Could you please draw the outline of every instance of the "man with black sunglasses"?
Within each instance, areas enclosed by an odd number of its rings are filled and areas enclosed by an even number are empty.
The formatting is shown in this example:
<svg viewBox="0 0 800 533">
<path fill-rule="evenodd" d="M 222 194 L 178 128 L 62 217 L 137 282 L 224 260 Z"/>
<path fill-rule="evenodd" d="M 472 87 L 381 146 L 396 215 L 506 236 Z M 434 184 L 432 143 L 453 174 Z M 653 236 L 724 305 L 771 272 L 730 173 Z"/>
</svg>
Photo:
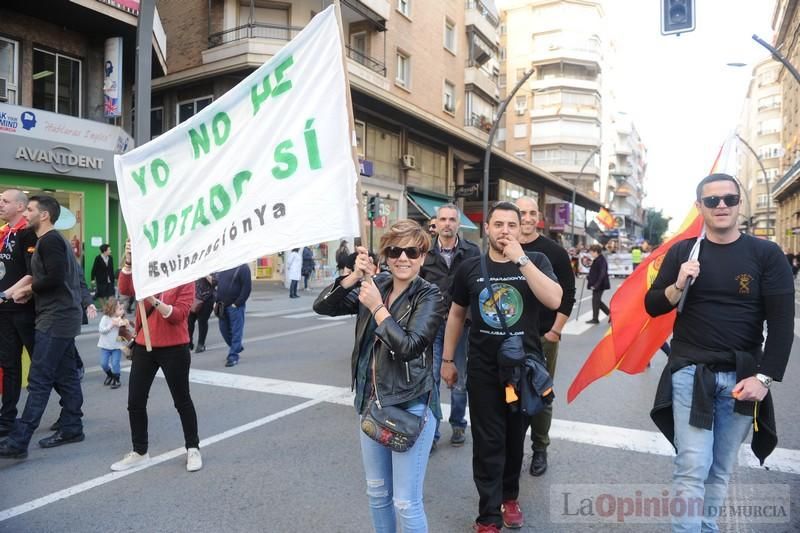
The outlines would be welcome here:
<svg viewBox="0 0 800 533">
<path fill-rule="evenodd" d="M 648 313 L 654 317 L 671 312 L 687 290 L 685 305 L 675 321 L 671 355 L 660 381 L 651 418 L 676 448 L 673 476 L 673 494 L 693 507 L 682 516 L 672 517 L 674 531 L 718 531 L 716 524 L 740 447 L 751 427 L 755 427 L 751 448 L 762 464 L 777 444 L 770 384 L 783 378 L 793 339 L 794 313 L 794 286 L 789 266 L 777 244 L 741 233 L 738 228 L 740 193 L 738 182 L 728 174 L 713 174 L 701 180 L 696 191 L 696 207 L 703 216 L 706 233 L 701 242 L 696 260 L 689 258 L 696 239 L 679 242 L 668 251 L 645 300 Z M 764 321 L 769 333 L 762 351 Z"/>
<path fill-rule="evenodd" d="M 519 241 L 521 218 L 519 207 L 509 202 L 498 202 L 490 208 L 485 226 L 490 246 L 485 259 L 488 280 L 491 284 L 491 293 L 484 278 L 481 256 L 473 257 L 463 262 L 455 273 L 452 290 L 452 300 L 444 340 L 442 377 L 448 385 L 454 385 L 460 374 L 452 361 L 469 309 L 472 319 L 469 334 L 469 351 L 467 375 L 473 446 L 473 476 L 479 495 L 479 513 L 474 528 L 479 533 L 499 532 L 504 527 L 516 529 L 523 527 L 524 519 L 518 500 L 520 472 L 524 453 L 524 441 L 529 419 L 507 403 L 498 357 L 499 349 L 506 335 L 522 336 L 525 354 L 542 353 L 539 333 L 539 317 L 543 307 L 555 311 L 561 305 L 562 291 L 547 256 L 538 252 L 525 252 Z"/>
<path fill-rule="evenodd" d="M 437 216 L 432 220 L 437 236 L 433 239 L 431 248 L 420 271 L 420 276 L 427 281 L 438 286 L 444 298 L 445 319 L 436 335 L 433 346 L 433 368 L 436 390 L 438 391 L 441 379 L 442 356 L 447 314 L 450 304 L 450 291 L 454 274 L 459 266 L 468 258 L 480 256 L 480 248 L 474 243 L 458 235 L 460 224 L 460 210 L 455 204 L 446 204 L 437 208 Z M 449 420 L 451 427 L 451 445 L 457 447 L 464 446 L 467 423 L 465 417 L 467 402 L 466 382 L 467 332 L 465 327 L 460 337 L 453 357 L 453 361 L 460 374 L 458 381 L 451 387 L 451 407 Z M 432 450 L 434 450 L 440 437 L 438 419 Z"/>
</svg>

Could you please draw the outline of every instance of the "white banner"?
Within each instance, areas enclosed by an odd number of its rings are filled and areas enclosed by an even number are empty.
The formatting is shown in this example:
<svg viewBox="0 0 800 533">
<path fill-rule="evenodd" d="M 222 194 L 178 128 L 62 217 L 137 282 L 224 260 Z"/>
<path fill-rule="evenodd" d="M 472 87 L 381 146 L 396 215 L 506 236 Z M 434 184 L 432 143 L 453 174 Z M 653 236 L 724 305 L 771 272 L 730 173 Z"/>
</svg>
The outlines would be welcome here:
<svg viewBox="0 0 800 533">
<path fill-rule="evenodd" d="M 345 75 L 340 34 L 333 5 L 315 17 L 297 37 L 241 83 L 187 121 L 128 154 L 114 158 L 123 214 L 131 236 L 133 260 L 133 278 L 137 297 L 142 298 L 278 251 L 358 235 L 357 174 L 351 151 Z"/>
<path fill-rule="evenodd" d="M 106 39 L 105 44 L 104 82 L 103 86 L 104 98 L 104 116 L 108 118 L 121 116 L 122 106 L 122 63 L 123 41 L 122 37 L 115 37 Z"/>
</svg>

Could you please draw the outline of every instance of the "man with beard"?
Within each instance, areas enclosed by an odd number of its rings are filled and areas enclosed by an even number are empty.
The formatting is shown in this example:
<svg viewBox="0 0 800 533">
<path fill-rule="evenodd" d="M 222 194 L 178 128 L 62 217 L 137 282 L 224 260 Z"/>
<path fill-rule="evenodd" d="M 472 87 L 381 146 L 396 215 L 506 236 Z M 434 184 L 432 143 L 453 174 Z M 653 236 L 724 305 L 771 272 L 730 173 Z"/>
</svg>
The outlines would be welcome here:
<svg viewBox="0 0 800 533">
<path fill-rule="evenodd" d="M 526 252 L 540 252 L 549 259 L 562 290 L 561 303 L 555 312 L 546 309 L 541 312 L 539 320 L 539 332 L 546 366 L 550 376 L 554 378 L 561 334 L 575 303 L 575 279 L 570 258 L 566 250 L 552 240 L 540 234 L 537 229 L 540 214 L 536 202 L 532 198 L 522 197 L 515 202 L 521 213 L 520 243 Z M 531 437 L 533 454 L 529 471 L 532 476 L 542 476 L 547 468 L 547 449 L 550 443 L 549 434 L 552 417 L 552 404 L 547 404 L 541 412 L 531 418 Z"/>
<path fill-rule="evenodd" d="M 557 309 L 561 302 L 562 292 L 546 256 L 538 252 L 525 253 L 519 241 L 521 219 L 519 209 L 511 202 L 497 202 L 489 210 L 485 228 L 490 245 L 487 255 L 466 259 L 454 276 L 452 302 L 446 326 L 441 376 L 450 387 L 456 383 L 458 372 L 453 362 L 457 344 L 464 326 L 467 310 L 471 309 L 472 322 L 470 327 L 467 377 L 473 447 L 473 476 L 479 495 L 479 514 L 474 527 L 478 533 L 499 532 L 502 527 L 519 528 L 525 523 L 518 503 L 519 479 L 528 418 L 507 404 L 497 358 L 505 333 L 495 309 L 499 307 L 511 335 L 522 335 L 525 353 L 540 353 L 539 316 L 541 308 Z M 486 288 L 481 266 L 481 257 L 485 257 L 493 296 Z"/>
<path fill-rule="evenodd" d="M 81 418 L 83 398 L 77 371 L 76 354 L 74 339 L 80 332 L 83 310 L 78 265 L 71 255 L 71 246 L 53 226 L 60 216 L 60 205 L 53 197 L 43 195 L 30 197 L 25 215 L 29 226 L 36 234 L 38 240 L 31 261 L 32 284 L 17 290 L 12 298 L 23 300 L 33 292 L 36 312 L 34 349 L 31 358 L 27 401 L 21 418 L 17 420 L 7 438 L 0 443 L 0 458 L 27 458 L 27 448 L 47 405 L 51 390 L 56 388 L 62 398 L 61 427 L 52 435 L 39 441 L 40 447 L 47 448 L 84 440 Z"/>
</svg>

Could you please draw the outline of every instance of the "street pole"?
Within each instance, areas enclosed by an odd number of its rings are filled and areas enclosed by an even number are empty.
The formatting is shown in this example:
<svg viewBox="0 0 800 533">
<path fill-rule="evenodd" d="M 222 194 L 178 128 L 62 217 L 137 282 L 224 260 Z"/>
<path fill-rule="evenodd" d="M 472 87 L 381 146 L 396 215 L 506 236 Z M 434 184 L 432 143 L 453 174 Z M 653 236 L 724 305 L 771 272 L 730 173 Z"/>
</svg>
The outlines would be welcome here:
<svg viewBox="0 0 800 533">
<path fill-rule="evenodd" d="M 152 75 L 152 41 L 155 7 L 155 0 L 142 0 L 140 3 L 136 39 L 136 80 L 135 110 L 136 114 L 134 135 L 136 147 L 141 146 L 150 140 L 151 79 Z"/>
<path fill-rule="evenodd" d="M 771 189 L 767 175 L 761 159 L 748 142 L 737 133 L 736 134 L 737 139 L 742 142 L 756 159 L 764 177 L 768 198 L 766 210 L 767 228 L 767 237 L 769 237 L 769 233 L 771 216 Z"/>
<path fill-rule="evenodd" d="M 591 152 L 584 162 L 577 177 L 573 183 L 571 207 L 571 237 L 570 246 L 575 246 L 575 214 L 576 192 L 578 183 L 584 172 L 586 167 L 594 155 L 595 155 L 600 151 L 600 146 L 596 146 Z"/>
<path fill-rule="evenodd" d="M 493 142 L 497 129 L 509 103 L 519 89 L 530 77 L 535 72 L 535 68 L 530 68 L 517 83 L 507 97 L 501 104 L 489 133 L 489 138 L 486 147 L 484 160 L 483 177 L 483 196 L 482 207 L 483 217 L 485 220 L 488 212 L 489 178 L 489 166 Z M 487 235 L 485 229 L 483 230 L 482 249 L 487 251 Z"/>
<path fill-rule="evenodd" d="M 799 84 L 800 82 L 800 74 L 797 70 L 779 51 L 763 40 L 756 35 L 754 33 L 751 38 L 754 40 L 765 48 L 770 52 L 774 59 L 782 63 L 792 75 Z"/>
</svg>

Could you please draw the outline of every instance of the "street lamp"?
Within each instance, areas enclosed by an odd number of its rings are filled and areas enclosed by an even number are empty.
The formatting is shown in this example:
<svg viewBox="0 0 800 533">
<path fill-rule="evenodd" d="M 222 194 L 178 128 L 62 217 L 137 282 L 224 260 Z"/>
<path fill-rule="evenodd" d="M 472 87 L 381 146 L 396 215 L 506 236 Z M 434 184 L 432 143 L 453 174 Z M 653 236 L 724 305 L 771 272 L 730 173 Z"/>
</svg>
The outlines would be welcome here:
<svg viewBox="0 0 800 533">
<path fill-rule="evenodd" d="M 575 213 L 576 193 L 577 185 L 584 172 L 586 167 L 590 161 L 600 150 L 600 146 L 596 146 L 586 159 L 583 164 L 577 177 L 573 182 L 571 208 L 571 240 L 570 245 L 575 246 Z"/>
<path fill-rule="evenodd" d="M 771 217 L 771 186 L 761 159 L 758 155 L 745 139 L 743 139 L 737 132 L 736 134 L 737 139 L 742 142 L 756 159 L 763 174 L 767 191 L 767 205 L 766 209 L 767 231 L 767 237 L 769 237 L 769 233 Z"/>
</svg>

